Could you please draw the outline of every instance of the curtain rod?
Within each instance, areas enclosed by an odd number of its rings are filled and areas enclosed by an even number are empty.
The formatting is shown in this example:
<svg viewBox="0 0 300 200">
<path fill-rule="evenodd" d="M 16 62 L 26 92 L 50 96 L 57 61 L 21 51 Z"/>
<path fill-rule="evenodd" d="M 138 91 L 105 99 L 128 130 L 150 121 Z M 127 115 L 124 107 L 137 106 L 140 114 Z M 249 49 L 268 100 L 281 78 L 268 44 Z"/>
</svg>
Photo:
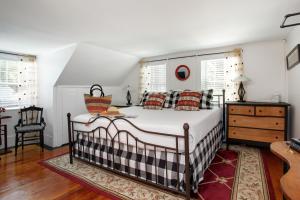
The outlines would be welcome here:
<svg viewBox="0 0 300 200">
<path fill-rule="evenodd" d="M 24 54 L 11 52 L 3 51 L 0 50 L 0 54 L 4 54 L 18 56 L 28 57 L 32 57 L 36 58 L 36 56 L 34 55 Z"/>
<path fill-rule="evenodd" d="M 231 50 L 233 51 L 229 51 L 217 52 L 213 53 L 199 54 L 195 55 L 183 56 L 174 57 L 161 59 L 146 61 L 143 61 L 143 63 L 146 63 L 155 62 L 169 60 L 184 58 L 196 57 L 200 56 L 198 57 L 202 56 L 215 55 L 229 53 L 235 52 L 235 50 Z"/>
</svg>

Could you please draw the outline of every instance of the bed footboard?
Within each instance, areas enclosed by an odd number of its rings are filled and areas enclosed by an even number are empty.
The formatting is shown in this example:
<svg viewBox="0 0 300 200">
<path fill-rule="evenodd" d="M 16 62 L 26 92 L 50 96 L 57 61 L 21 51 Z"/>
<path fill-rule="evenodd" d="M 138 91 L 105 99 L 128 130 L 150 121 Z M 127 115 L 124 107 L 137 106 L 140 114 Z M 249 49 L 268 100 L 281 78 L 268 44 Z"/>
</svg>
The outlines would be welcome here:
<svg viewBox="0 0 300 200">
<path fill-rule="evenodd" d="M 71 120 L 71 114 L 67 113 L 68 125 L 69 147 L 70 164 L 72 164 L 74 158 L 82 160 L 89 163 L 121 175 L 126 176 L 156 187 L 183 195 L 188 199 L 190 199 L 191 186 L 190 181 L 190 177 L 191 166 L 189 158 L 189 126 L 186 122 L 183 126 L 184 135 L 177 135 L 154 132 L 143 130 L 137 127 L 128 120 L 124 118 L 117 118 L 113 119 L 102 116 L 97 117 L 92 121 L 88 123 L 79 122 Z M 174 140 L 176 144 L 175 148 L 162 146 L 145 142 L 126 130 L 119 130 L 115 123 L 117 120 L 123 120 L 130 124 L 137 130 L 149 134 L 154 134 L 169 138 Z M 74 124 L 83 124 L 87 125 L 93 123 L 96 119 L 104 118 L 110 121 L 108 127 L 99 127 L 91 131 L 82 131 L 74 129 Z M 96 153 L 95 149 L 92 150 L 89 148 L 84 149 L 84 145 L 80 144 L 84 141 L 94 147 L 97 143 L 97 149 L 100 153 Z M 179 145 L 179 140 L 184 140 L 184 152 L 181 152 Z M 111 126 L 117 129 L 117 133 L 113 136 L 109 131 Z M 120 140 L 121 136 L 126 137 L 126 143 Z M 134 140 L 135 146 L 128 142 Z M 172 156 L 172 162 L 169 161 Z M 184 190 L 181 189 L 184 184 Z M 86 151 L 89 154 L 86 156 Z M 135 163 L 131 164 L 133 160 Z"/>
</svg>

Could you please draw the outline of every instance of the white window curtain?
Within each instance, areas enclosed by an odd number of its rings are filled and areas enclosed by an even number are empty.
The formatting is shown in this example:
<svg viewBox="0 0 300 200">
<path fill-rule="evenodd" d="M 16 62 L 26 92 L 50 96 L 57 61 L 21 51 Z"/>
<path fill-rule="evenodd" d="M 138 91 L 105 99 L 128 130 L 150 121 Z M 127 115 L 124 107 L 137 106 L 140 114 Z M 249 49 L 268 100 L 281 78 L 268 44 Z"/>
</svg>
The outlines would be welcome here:
<svg viewBox="0 0 300 200">
<path fill-rule="evenodd" d="M 140 73 L 140 89 L 139 87 L 140 95 L 141 97 L 144 92 L 144 91 L 155 92 L 165 92 L 166 90 L 166 77 L 167 69 L 166 71 L 167 63 L 165 62 L 151 62 L 147 63 L 143 63 L 141 64 Z"/>
<path fill-rule="evenodd" d="M 225 71 L 225 80 L 226 100 L 229 101 L 235 101 L 239 99 L 237 91 L 238 91 L 239 83 L 233 82 L 233 79 L 238 76 L 241 75 L 243 75 L 244 71 L 244 67 L 242 55 L 242 49 L 236 49 L 231 52 L 226 54 Z"/>
<path fill-rule="evenodd" d="M 2 53 L 0 53 L 0 106 L 7 108 L 18 108 L 22 107 L 36 104 L 37 98 L 37 68 L 35 60 L 36 60 L 34 56 L 18 56 Z"/>
</svg>

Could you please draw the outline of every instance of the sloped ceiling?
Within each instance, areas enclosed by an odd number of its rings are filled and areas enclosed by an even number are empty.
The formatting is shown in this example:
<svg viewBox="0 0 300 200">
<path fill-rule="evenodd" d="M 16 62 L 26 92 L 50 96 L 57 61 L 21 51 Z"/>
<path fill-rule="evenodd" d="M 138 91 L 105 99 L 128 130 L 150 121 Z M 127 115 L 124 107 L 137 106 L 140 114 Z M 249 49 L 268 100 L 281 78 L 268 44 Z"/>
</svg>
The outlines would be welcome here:
<svg viewBox="0 0 300 200">
<path fill-rule="evenodd" d="M 125 78 L 132 69 L 138 62 L 140 58 L 123 53 L 99 47 L 91 44 L 82 43 L 77 45 L 76 49 L 58 79 L 55 85 L 90 85 L 94 83 L 98 83 L 105 86 L 119 86 L 123 82 Z"/>
<path fill-rule="evenodd" d="M 38 53 L 71 43 L 86 42 L 141 57 L 146 57 L 182 51 L 211 48 L 232 45 L 243 43 L 285 38 L 289 29 L 279 29 L 284 15 L 294 12 L 300 12 L 300 0 L 175 0 L 90 0 L 86 1 L 82 0 L 0 0 L 0 49 L 27 52 Z"/>
</svg>

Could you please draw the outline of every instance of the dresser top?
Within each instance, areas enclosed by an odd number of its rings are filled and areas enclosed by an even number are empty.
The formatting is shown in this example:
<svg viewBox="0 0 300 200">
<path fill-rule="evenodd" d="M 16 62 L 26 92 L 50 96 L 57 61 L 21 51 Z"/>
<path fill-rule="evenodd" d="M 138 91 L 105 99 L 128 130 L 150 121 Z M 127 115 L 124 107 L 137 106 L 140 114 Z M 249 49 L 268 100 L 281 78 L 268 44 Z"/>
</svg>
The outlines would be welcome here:
<svg viewBox="0 0 300 200">
<path fill-rule="evenodd" d="M 274 102 L 260 102 L 248 101 L 244 102 L 232 101 L 226 101 L 225 104 L 232 105 L 251 105 L 266 106 L 290 106 L 290 104 L 283 102 L 276 103 Z"/>
</svg>

